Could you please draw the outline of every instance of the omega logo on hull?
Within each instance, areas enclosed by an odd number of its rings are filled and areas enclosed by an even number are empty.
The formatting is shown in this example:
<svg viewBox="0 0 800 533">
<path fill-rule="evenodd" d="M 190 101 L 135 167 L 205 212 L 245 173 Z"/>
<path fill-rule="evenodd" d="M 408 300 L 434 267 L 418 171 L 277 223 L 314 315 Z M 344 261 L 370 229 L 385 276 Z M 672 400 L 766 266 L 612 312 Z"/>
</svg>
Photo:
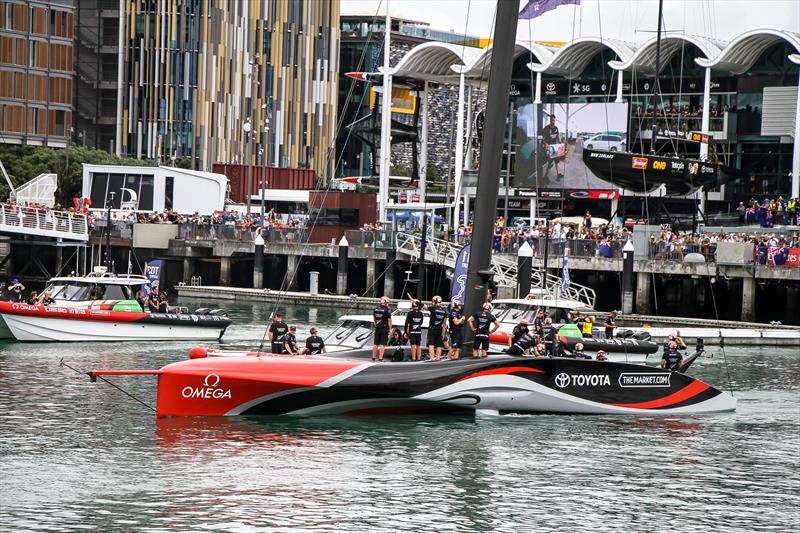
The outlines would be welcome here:
<svg viewBox="0 0 800 533">
<path fill-rule="evenodd" d="M 195 387 L 187 386 L 182 389 L 181 393 L 184 398 L 222 399 L 226 398 L 230 399 L 232 397 L 230 389 L 219 388 L 218 386 L 221 380 L 218 375 L 213 373 L 206 376 L 203 382 L 203 387 Z"/>
</svg>

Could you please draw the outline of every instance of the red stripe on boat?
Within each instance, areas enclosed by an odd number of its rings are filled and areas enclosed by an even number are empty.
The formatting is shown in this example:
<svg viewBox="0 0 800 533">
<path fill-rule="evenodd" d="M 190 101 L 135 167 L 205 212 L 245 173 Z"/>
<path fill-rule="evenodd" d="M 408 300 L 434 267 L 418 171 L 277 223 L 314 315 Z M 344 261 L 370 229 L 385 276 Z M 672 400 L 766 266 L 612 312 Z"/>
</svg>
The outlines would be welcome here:
<svg viewBox="0 0 800 533">
<path fill-rule="evenodd" d="M 457 380 L 457 382 L 477 377 L 488 375 L 495 375 L 510 374 L 520 372 L 545 373 L 543 370 L 533 368 L 518 366 L 513 366 L 511 367 L 507 367 L 485 370 L 474 373 Z"/>
<path fill-rule="evenodd" d="M 645 402 L 626 404 L 608 404 L 615 406 L 631 408 L 648 409 L 653 409 L 670 406 L 679 403 L 695 396 L 710 388 L 710 385 L 695 379 L 692 383 L 670 395 L 657 399 Z"/>
<path fill-rule="evenodd" d="M 70 308 L 66 307 L 34 305 L 20 303 L 0 302 L 0 313 L 13 315 L 30 316 L 46 318 L 90 320 L 121 322 L 134 322 L 148 316 L 148 313 L 140 312 L 132 312 L 114 311 L 102 309 Z"/>
</svg>

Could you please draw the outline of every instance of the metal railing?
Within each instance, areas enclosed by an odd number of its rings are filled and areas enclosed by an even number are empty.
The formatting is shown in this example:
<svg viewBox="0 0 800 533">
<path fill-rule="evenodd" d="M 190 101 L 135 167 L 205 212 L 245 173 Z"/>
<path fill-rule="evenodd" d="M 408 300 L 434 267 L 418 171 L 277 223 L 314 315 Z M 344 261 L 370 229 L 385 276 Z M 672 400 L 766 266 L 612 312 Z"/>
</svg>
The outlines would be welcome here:
<svg viewBox="0 0 800 533">
<path fill-rule="evenodd" d="M 706 262 L 714 262 L 716 259 L 716 243 L 700 244 L 687 244 L 660 242 L 651 242 L 649 249 L 649 259 L 658 261 L 683 262 L 688 254 L 699 254 L 703 256 Z"/>
<path fill-rule="evenodd" d="M 431 237 L 426 240 L 425 260 L 442 264 L 450 268 L 454 268 L 458 254 L 463 246 L 456 243 Z M 491 259 L 491 268 L 495 276 L 495 281 L 500 285 L 515 287 L 517 283 L 517 256 L 498 254 L 494 254 Z M 419 259 L 421 246 L 421 235 L 402 232 L 397 232 L 395 238 L 396 250 L 413 258 Z M 545 288 L 554 295 L 563 294 L 561 277 L 548 273 L 544 276 L 541 271 L 535 269 L 532 273 L 532 287 Z M 572 282 L 565 295 L 574 300 L 580 301 L 591 307 L 595 307 L 596 295 L 593 289 Z M 563 254 L 563 242 L 560 248 Z"/>
<path fill-rule="evenodd" d="M 353 230 L 346 230 L 344 234 L 349 246 L 364 247 L 369 247 L 378 250 L 393 250 L 395 243 L 394 232 L 390 231 L 375 231 Z"/>
<path fill-rule="evenodd" d="M 192 241 L 205 241 L 224 240 L 246 242 L 253 242 L 260 229 L 259 225 L 248 227 L 224 224 L 209 224 L 181 223 L 179 227 L 177 238 Z M 304 228 L 268 228 L 260 233 L 266 243 L 304 244 L 308 242 L 308 230 Z"/>
<path fill-rule="evenodd" d="M 30 207 L 13 204 L 0 204 L 0 230 L 9 232 L 85 241 L 89 239 L 86 215 L 44 208 Z"/>
</svg>

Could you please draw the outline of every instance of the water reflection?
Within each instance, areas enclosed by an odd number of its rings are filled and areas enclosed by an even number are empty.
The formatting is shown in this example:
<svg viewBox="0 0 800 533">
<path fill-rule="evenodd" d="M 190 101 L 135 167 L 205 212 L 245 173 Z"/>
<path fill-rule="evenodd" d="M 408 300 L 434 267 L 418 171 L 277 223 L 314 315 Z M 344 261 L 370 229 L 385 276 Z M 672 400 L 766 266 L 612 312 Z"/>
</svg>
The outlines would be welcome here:
<svg viewBox="0 0 800 533">
<path fill-rule="evenodd" d="M 62 356 L 79 368 L 156 368 L 186 357 L 189 343 L 109 343 L 73 345 L 0 343 L 0 524 L 6 530 L 78 529 L 154 531 L 185 530 L 459 531 L 606 530 L 790 530 L 798 524 L 798 459 L 800 452 L 800 361 L 795 350 L 726 348 L 727 370 L 721 353 L 698 362 L 691 372 L 701 379 L 726 387 L 728 369 L 740 407 L 735 413 L 688 417 L 539 416 L 465 417 L 438 416 L 293 418 L 287 417 L 154 419 L 153 414 L 113 389 L 57 366 Z M 230 331 L 232 342 L 248 343 L 260 338 L 267 313 L 260 305 L 227 306 L 241 321 Z M 155 401 L 155 378 L 118 377 L 113 382 L 152 405 Z M 301 328 L 310 327 L 308 309 L 285 309 L 287 317 Z M 319 309 L 315 326 L 330 329 L 335 322 L 335 313 Z"/>
</svg>

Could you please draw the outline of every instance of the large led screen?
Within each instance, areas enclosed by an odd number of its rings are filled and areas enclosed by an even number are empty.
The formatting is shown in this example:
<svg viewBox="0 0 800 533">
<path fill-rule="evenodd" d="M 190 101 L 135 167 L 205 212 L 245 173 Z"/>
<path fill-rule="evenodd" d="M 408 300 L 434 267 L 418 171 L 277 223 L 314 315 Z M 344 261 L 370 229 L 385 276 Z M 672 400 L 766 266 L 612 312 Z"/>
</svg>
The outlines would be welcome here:
<svg viewBox="0 0 800 533">
<path fill-rule="evenodd" d="M 542 189 L 564 188 L 569 189 L 611 189 L 611 183 L 600 179 L 583 165 L 582 154 L 584 148 L 616 151 L 627 151 L 627 127 L 628 103 L 572 103 L 568 104 L 526 104 L 517 111 L 515 141 L 517 145 L 512 186 L 517 188 Z"/>
</svg>

